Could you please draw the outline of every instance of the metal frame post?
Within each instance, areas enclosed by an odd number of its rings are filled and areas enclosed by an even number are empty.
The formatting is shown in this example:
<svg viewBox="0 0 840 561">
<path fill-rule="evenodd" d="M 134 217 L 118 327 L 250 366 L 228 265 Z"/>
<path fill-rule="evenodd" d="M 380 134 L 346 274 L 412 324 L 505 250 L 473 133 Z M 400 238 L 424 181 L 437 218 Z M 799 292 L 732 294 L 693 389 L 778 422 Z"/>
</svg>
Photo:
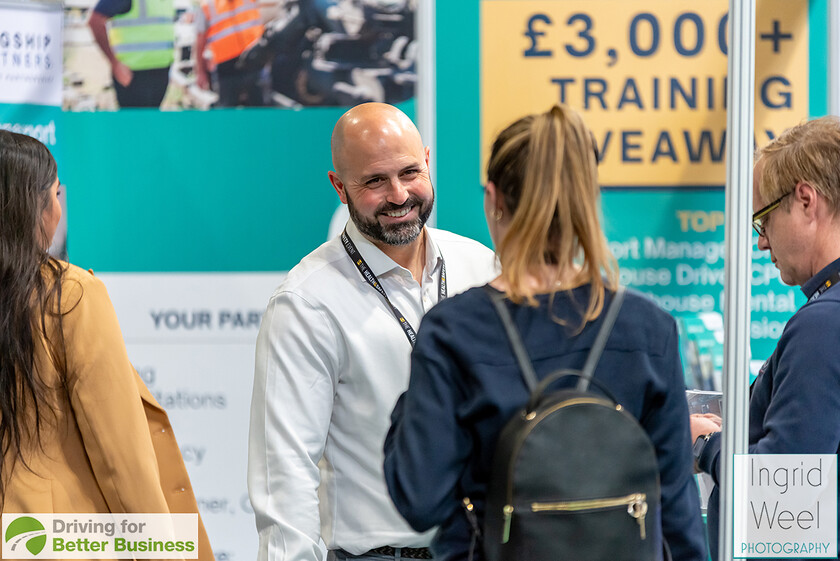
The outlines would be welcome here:
<svg viewBox="0 0 840 561">
<path fill-rule="evenodd" d="M 430 147 L 430 154 L 429 171 L 433 185 L 436 184 L 436 32 L 436 0 L 417 0 L 415 31 L 415 36 L 418 44 L 417 81 L 415 95 L 417 112 L 416 119 L 421 136 L 426 145 Z M 429 220 L 429 224 L 434 226 L 436 222 L 436 208 Z"/>
<path fill-rule="evenodd" d="M 750 224 L 752 204 L 754 126 L 755 54 L 755 0 L 729 0 L 729 37 L 727 110 L 727 138 L 725 223 L 726 255 L 725 269 L 724 314 L 723 416 L 724 420 L 721 455 L 721 500 L 719 538 L 719 560 L 733 560 L 733 490 L 734 454 L 747 453 L 748 372 L 749 368 L 750 278 L 752 262 L 752 231 Z"/>
<path fill-rule="evenodd" d="M 840 3 L 836 0 L 829 0 L 828 6 L 829 28 L 828 32 L 829 44 L 828 68 L 829 78 L 829 112 L 833 115 L 840 115 Z"/>
</svg>

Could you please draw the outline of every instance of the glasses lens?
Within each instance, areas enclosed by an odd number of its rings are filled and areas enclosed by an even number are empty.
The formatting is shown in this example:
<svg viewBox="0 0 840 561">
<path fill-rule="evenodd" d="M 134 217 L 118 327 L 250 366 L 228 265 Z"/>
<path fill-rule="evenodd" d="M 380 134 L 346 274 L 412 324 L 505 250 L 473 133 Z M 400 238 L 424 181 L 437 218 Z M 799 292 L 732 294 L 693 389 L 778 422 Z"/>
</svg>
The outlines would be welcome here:
<svg viewBox="0 0 840 561">
<path fill-rule="evenodd" d="M 752 223 L 753 229 L 761 236 L 763 236 L 765 231 L 766 223 L 770 213 L 778 208 L 782 199 L 787 196 L 787 194 L 753 214 Z"/>
</svg>

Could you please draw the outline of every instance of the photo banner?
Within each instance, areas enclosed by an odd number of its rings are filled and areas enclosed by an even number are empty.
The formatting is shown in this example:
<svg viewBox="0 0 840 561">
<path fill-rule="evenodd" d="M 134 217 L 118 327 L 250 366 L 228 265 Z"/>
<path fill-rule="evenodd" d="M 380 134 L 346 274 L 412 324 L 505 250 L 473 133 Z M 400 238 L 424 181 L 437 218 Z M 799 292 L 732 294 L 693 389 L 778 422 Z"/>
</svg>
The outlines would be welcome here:
<svg viewBox="0 0 840 561">
<path fill-rule="evenodd" d="M 348 106 L 367 101 L 383 101 L 394 105 L 413 98 L 416 80 L 415 3 L 401 0 L 384 2 L 348 2 L 337 0 L 270 1 L 236 0 L 145 0 L 146 10 L 156 21 L 143 21 L 129 3 L 93 0 L 69 0 L 66 4 L 65 66 L 66 88 L 64 106 L 67 111 L 113 111 L 128 108 L 157 108 L 168 111 L 219 109 L 237 107 L 269 107 L 279 109 Z"/>
</svg>

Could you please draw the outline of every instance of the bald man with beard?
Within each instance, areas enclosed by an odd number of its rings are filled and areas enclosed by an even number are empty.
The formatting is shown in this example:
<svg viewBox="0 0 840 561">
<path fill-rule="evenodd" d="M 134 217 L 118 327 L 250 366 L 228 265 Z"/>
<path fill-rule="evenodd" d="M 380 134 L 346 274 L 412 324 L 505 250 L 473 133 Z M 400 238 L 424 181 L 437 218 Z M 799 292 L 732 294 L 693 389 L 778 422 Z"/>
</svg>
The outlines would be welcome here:
<svg viewBox="0 0 840 561">
<path fill-rule="evenodd" d="M 341 235 L 317 248 L 293 268 L 271 297 L 258 335 L 249 443 L 248 487 L 259 533 L 259 560 L 313 561 L 353 559 L 430 559 L 430 534 L 415 533 L 398 513 L 389 498 L 383 474 L 383 445 L 396 399 L 408 387 L 410 354 L 421 317 L 442 298 L 488 282 L 496 275 L 494 253 L 475 241 L 425 226 L 434 205 L 434 191 L 429 174 L 429 153 L 412 121 L 395 107 L 377 102 L 353 107 L 336 123 L 331 142 L 334 170 L 328 173 L 329 180 L 351 217 Z"/>
</svg>

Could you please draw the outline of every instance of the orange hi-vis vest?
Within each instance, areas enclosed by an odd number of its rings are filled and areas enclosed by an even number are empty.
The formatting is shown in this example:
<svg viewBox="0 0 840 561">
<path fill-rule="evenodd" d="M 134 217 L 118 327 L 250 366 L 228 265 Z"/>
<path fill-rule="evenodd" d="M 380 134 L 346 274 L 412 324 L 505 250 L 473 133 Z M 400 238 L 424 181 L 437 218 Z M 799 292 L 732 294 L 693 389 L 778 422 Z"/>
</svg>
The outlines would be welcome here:
<svg viewBox="0 0 840 561">
<path fill-rule="evenodd" d="M 204 14 L 208 21 L 207 38 L 207 46 L 211 49 L 213 62 L 217 64 L 230 60 L 239 56 L 254 42 L 262 36 L 264 30 L 256 2 L 252 0 L 206 0 L 203 5 Z"/>
</svg>

